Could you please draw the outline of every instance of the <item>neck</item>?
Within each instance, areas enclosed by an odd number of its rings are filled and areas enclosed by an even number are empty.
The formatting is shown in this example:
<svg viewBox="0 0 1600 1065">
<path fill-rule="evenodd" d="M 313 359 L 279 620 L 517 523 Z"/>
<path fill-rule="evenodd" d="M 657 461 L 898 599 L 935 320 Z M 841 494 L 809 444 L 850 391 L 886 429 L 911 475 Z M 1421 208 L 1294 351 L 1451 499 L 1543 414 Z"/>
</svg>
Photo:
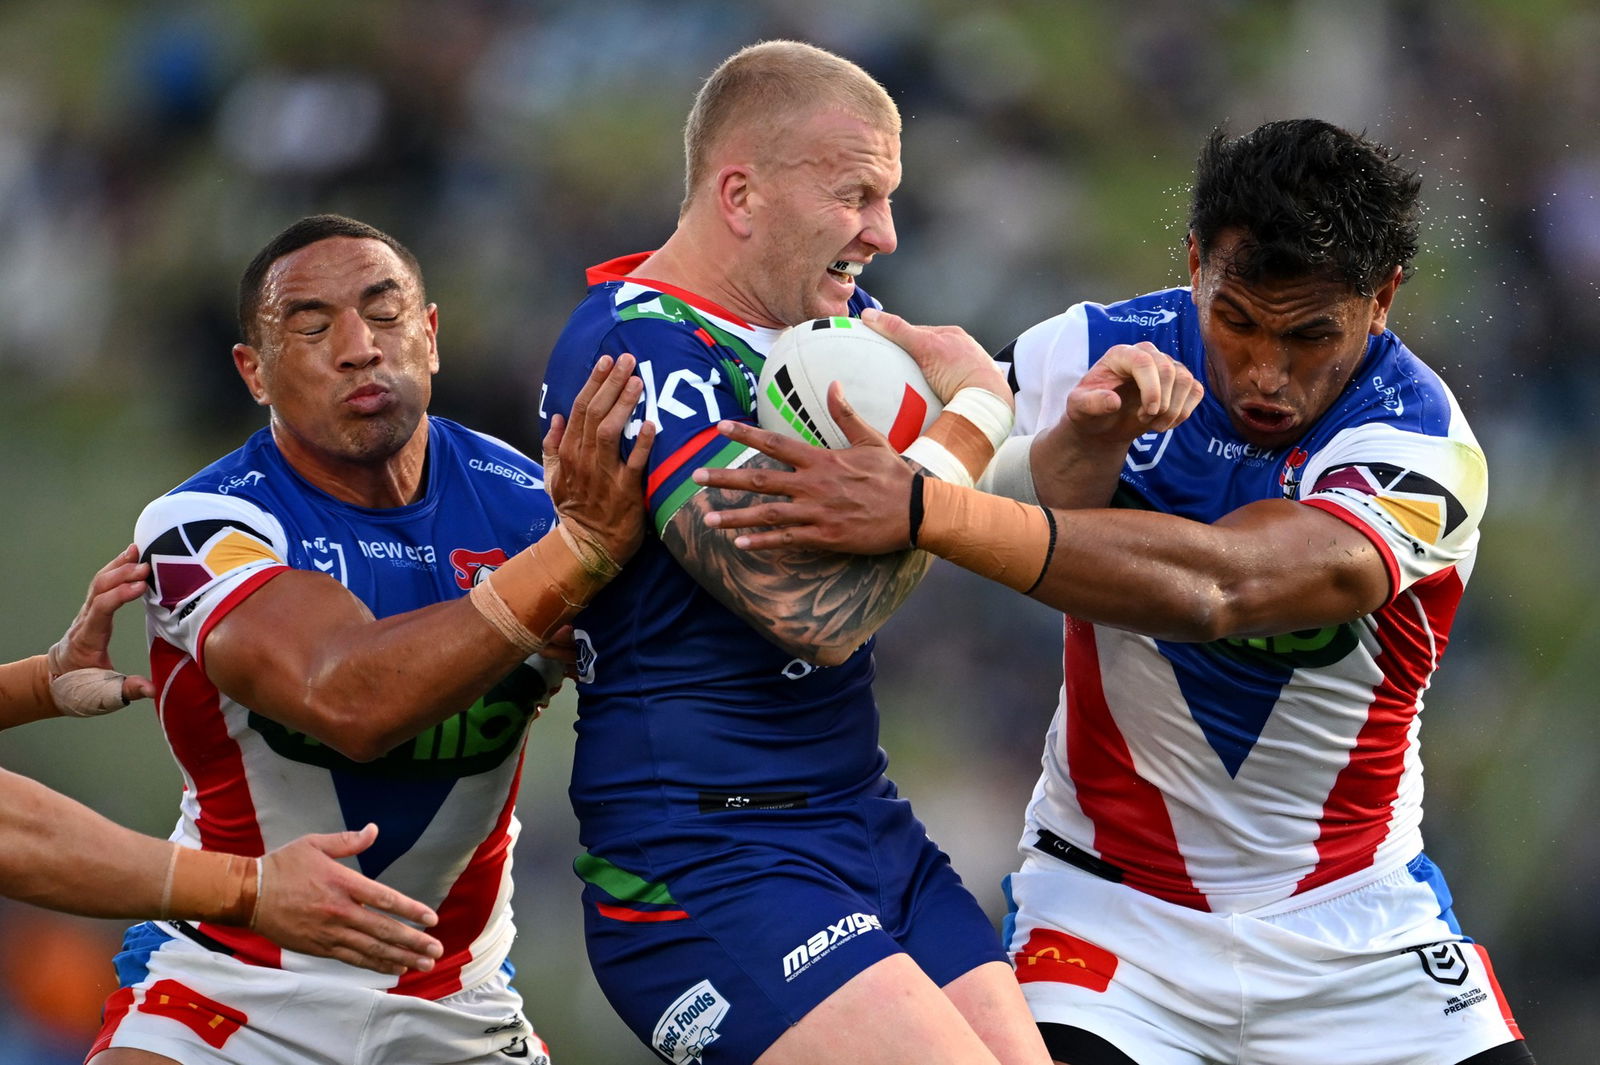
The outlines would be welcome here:
<svg viewBox="0 0 1600 1065">
<path fill-rule="evenodd" d="M 383 458 L 371 461 L 350 460 L 311 449 L 277 423 L 273 424 L 274 440 L 286 461 L 305 480 L 342 502 L 371 509 L 386 509 L 408 505 L 420 498 L 425 488 L 429 431 L 429 421 L 425 415 L 411 436 L 400 449 Z"/>
<path fill-rule="evenodd" d="M 751 324 L 776 328 L 783 327 L 738 279 L 740 245 L 735 242 L 708 239 L 687 218 L 663 245 L 635 269 L 634 274 L 643 279 L 663 282 L 687 291 L 728 311 Z"/>
</svg>

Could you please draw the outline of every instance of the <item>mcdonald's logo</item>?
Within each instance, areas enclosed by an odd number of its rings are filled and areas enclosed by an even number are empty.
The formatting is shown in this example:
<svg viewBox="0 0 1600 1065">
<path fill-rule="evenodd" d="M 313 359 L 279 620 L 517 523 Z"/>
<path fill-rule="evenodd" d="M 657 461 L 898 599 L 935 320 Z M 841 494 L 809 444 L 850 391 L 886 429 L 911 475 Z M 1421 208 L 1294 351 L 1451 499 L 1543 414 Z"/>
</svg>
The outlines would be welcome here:
<svg viewBox="0 0 1600 1065">
<path fill-rule="evenodd" d="M 1041 981 L 1068 983 L 1084 987 L 1097 992 L 1105 992 L 1116 970 L 1119 961 L 1114 954 L 1089 942 L 1061 932 L 1043 928 L 1033 930 L 1024 946 L 1012 956 L 1018 983 Z"/>
</svg>

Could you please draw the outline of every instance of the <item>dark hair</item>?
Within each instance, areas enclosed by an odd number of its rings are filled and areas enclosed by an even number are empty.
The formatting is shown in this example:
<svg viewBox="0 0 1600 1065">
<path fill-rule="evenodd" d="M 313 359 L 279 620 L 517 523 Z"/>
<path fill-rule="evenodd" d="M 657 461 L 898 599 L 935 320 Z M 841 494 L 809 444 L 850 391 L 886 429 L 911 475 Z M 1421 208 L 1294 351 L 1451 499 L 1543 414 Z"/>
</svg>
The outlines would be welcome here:
<svg viewBox="0 0 1600 1065">
<path fill-rule="evenodd" d="M 239 283 L 237 311 L 239 328 L 244 342 L 253 346 L 260 342 L 256 319 L 259 312 L 264 278 L 271 266 L 282 257 L 318 241 L 335 237 L 349 237 L 379 241 L 393 250 L 413 274 L 421 291 L 423 287 L 422 272 L 418 261 L 411 251 L 395 238 L 368 224 L 337 214 L 319 214 L 301 218 L 280 233 L 255 255 L 243 272 Z"/>
<path fill-rule="evenodd" d="M 1230 141 L 1221 127 L 1212 132 L 1198 159 L 1188 230 L 1204 260 L 1222 231 L 1236 227 L 1246 234 L 1238 252 L 1225 267 L 1230 274 L 1247 282 L 1326 276 L 1344 283 L 1361 296 L 1372 296 L 1398 265 L 1407 279 L 1418 249 L 1419 175 L 1399 165 L 1395 152 L 1318 119 L 1273 121 Z"/>
</svg>

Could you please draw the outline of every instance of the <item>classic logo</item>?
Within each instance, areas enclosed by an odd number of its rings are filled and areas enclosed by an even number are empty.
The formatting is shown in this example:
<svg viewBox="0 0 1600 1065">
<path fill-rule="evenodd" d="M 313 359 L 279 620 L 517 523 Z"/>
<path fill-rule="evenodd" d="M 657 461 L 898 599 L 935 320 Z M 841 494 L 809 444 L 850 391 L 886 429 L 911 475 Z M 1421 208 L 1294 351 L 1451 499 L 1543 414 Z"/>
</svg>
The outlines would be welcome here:
<svg viewBox="0 0 1600 1065">
<path fill-rule="evenodd" d="M 1379 395 L 1381 405 L 1394 416 L 1401 416 L 1404 412 L 1404 403 L 1400 396 L 1398 387 L 1386 385 L 1381 375 L 1375 375 L 1371 380 L 1372 385 Z"/>
<path fill-rule="evenodd" d="M 319 536 L 312 539 L 302 539 L 301 544 L 303 550 L 307 553 L 309 562 L 319 572 L 326 573 L 343 584 L 347 584 L 347 571 L 344 552 L 342 544 L 330 540 L 326 537 Z"/>
<path fill-rule="evenodd" d="M 836 948 L 869 931 L 882 928 L 880 919 L 875 915 L 858 912 L 849 915 L 815 933 L 783 957 L 782 962 L 785 980 L 789 981 Z"/>
<path fill-rule="evenodd" d="M 1157 465 L 1163 456 L 1171 437 L 1171 429 L 1158 433 L 1145 433 L 1135 439 L 1130 445 L 1125 461 L 1128 468 L 1134 471 L 1142 471 L 1150 469 Z"/>
<path fill-rule="evenodd" d="M 685 991 L 659 1018 L 652 1033 L 652 1043 L 657 1050 L 677 1065 L 697 1065 L 701 1062 L 705 1048 L 719 1037 L 719 1027 L 731 1006 L 708 980 L 703 980 Z"/>
<path fill-rule="evenodd" d="M 509 559 L 502 549 L 496 548 L 486 551 L 475 551 L 463 548 L 451 550 L 449 557 L 453 570 L 455 581 L 460 588 L 468 590 L 484 580 L 497 568 Z"/>
<path fill-rule="evenodd" d="M 1466 957 L 1459 943 L 1450 942 L 1414 948 L 1424 971 L 1430 978 L 1442 984 L 1459 985 L 1464 983 L 1470 972 Z"/>
<path fill-rule="evenodd" d="M 1152 328 L 1169 323 L 1176 319 L 1178 313 L 1171 309 L 1161 309 L 1151 312 L 1126 312 L 1121 314 L 1108 316 L 1109 321 L 1118 323 L 1139 325 L 1148 328 Z"/>
<path fill-rule="evenodd" d="M 243 474 L 231 477 L 226 481 L 219 485 L 217 490 L 219 494 L 226 495 L 235 490 L 253 485 L 265 479 L 265 475 L 259 471 L 253 469 Z"/>
<path fill-rule="evenodd" d="M 491 474 L 505 478 L 525 489 L 537 489 L 543 487 L 543 481 L 524 471 L 511 466 L 480 458 L 473 458 L 468 461 L 468 466 L 475 471 Z"/>
</svg>

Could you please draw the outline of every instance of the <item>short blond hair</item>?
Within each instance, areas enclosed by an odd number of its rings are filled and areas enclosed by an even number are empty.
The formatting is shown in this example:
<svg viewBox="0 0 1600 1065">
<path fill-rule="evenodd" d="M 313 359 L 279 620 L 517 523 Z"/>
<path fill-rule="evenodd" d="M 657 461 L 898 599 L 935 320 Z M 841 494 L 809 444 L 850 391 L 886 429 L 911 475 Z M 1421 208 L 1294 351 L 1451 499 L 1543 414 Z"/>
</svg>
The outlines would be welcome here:
<svg viewBox="0 0 1600 1065">
<path fill-rule="evenodd" d="M 687 210 L 696 190 L 709 176 L 713 151 L 732 131 L 754 128 L 767 132 L 760 150 L 764 155 L 772 138 L 798 120 L 828 109 L 841 111 L 898 137 L 902 125 L 898 108 L 880 84 L 855 63 L 810 44 L 789 40 L 768 40 L 747 47 L 726 59 L 708 78 L 698 92 L 685 125 L 685 194 L 680 213 Z"/>
</svg>

